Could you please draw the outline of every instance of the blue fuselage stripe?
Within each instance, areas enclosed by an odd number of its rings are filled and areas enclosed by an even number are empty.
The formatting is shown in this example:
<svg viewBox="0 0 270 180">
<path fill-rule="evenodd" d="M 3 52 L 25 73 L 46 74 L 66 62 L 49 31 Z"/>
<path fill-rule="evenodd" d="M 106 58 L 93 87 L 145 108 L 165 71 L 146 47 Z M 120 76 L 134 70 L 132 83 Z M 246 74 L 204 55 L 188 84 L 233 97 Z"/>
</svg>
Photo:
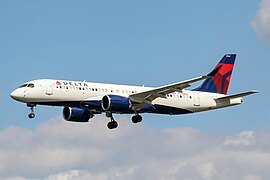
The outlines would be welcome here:
<svg viewBox="0 0 270 180">
<path fill-rule="evenodd" d="M 64 101 L 60 102 L 39 102 L 35 104 L 39 105 L 58 106 L 74 107 L 86 109 L 90 110 L 94 110 L 98 112 L 104 112 L 104 111 L 101 106 L 101 102 L 99 101 L 95 101 L 94 103 L 90 103 L 93 105 L 95 104 L 95 106 L 91 106 L 88 101 L 88 103 L 87 103 L 83 101 L 82 102 L 78 101 Z M 147 107 L 145 110 L 143 108 L 140 112 L 139 110 L 139 113 L 150 113 L 163 114 L 176 115 L 192 113 L 192 111 L 187 110 L 179 108 L 161 105 L 155 104 L 157 105 L 153 105 L 154 109 L 153 107 L 150 111 Z M 131 110 L 127 110 L 129 111 L 121 112 L 113 112 L 116 113 L 127 113 L 132 114 L 135 112 Z M 87 105 L 89 106 L 86 106 Z"/>
</svg>

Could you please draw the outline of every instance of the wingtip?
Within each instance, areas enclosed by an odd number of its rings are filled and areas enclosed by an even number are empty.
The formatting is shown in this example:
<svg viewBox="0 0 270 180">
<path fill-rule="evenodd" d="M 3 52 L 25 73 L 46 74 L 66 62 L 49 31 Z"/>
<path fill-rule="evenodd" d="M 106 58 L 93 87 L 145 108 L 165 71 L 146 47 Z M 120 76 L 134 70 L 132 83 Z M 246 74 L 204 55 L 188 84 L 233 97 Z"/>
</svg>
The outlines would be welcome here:
<svg viewBox="0 0 270 180">
<path fill-rule="evenodd" d="M 259 91 L 257 90 L 252 90 L 249 92 L 254 93 L 259 93 Z"/>
</svg>

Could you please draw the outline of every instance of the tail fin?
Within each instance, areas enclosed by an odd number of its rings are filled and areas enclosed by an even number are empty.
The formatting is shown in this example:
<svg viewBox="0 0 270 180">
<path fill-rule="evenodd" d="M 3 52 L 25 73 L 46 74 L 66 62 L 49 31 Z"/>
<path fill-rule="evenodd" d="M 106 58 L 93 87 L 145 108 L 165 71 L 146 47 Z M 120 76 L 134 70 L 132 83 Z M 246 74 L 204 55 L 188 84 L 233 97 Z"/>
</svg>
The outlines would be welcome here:
<svg viewBox="0 0 270 180">
<path fill-rule="evenodd" d="M 228 89 L 230 81 L 230 80 L 234 66 L 235 58 L 236 58 L 236 54 L 226 54 L 215 67 L 214 70 L 218 70 L 218 72 L 212 77 L 207 78 L 198 88 L 192 89 L 195 91 L 209 92 L 223 94 L 227 94 Z"/>
</svg>

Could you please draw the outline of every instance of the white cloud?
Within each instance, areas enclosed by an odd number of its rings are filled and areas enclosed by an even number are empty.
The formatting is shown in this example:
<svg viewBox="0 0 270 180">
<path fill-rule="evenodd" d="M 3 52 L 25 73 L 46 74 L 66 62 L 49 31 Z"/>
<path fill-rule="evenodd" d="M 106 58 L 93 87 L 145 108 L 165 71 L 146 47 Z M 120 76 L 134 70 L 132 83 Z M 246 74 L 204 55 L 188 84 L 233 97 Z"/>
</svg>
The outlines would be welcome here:
<svg viewBox="0 0 270 180">
<path fill-rule="evenodd" d="M 265 40 L 268 41 L 270 41 L 270 0 L 261 0 L 260 3 L 259 7 L 254 18 L 251 23 L 251 24 L 254 29 L 259 35 L 261 37 Z"/>
<path fill-rule="evenodd" d="M 202 179 L 214 179 L 211 177 L 215 176 L 216 172 L 215 168 L 214 167 L 213 163 L 204 163 L 206 164 L 199 165 L 197 168 L 198 173 L 204 178 Z"/>
<path fill-rule="evenodd" d="M 69 123 L 59 119 L 50 120 L 31 130 L 13 126 L 0 131 L 0 179 L 33 179 L 62 180 L 93 179 L 97 180 L 118 179 L 207 179 L 269 179 L 270 173 L 268 169 L 270 161 L 270 133 L 262 133 L 250 131 L 245 131 L 238 134 L 228 136 L 203 132 L 195 129 L 187 128 L 173 128 L 162 130 L 157 130 L 146 127 L 142 125 L 135 125 L 125 118 L 117 118 L 119 121 L 119 128 L 111 131 L 106 128 L 107 119 L 102 116 L 97 116 L 91 123 L 85 124 Z"/>
<path fill-rule="evenodd" d="M 224 144 L 226 145 L 230 145 L 239 146 L 239 145 L 248 146 L 252 144 L 254 140 L 254 132 L 250 131 L 244 131 L 237 135 L 227 139 Z"/>
<path fill-rule="evenodd" d="M 51 175 L 47 178 L 45 179 L 48 180 L 67 180 L 80 176 L 79 171 L 77 170 L 72 170 L 70 171 L 62 172 L 52 175 Z"/>
</svg>

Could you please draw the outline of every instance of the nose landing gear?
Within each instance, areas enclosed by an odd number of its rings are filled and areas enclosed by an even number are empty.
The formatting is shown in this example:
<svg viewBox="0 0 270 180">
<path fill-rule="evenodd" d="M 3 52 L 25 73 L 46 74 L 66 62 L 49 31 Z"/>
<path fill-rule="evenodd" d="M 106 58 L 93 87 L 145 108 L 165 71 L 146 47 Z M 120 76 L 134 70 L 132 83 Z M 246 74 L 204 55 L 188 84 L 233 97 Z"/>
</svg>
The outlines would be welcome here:
<svg viewBox="0 0 270 180">
<path fill-rule="evenodd" d="M 27 107 L 30 107 L 30 113 L 28 115 L 29 118 L 31 119 L 35 118 L 34 107 L 37 105 L 35 104 L 29 103 L 28 102 Z"/>
</svg>

